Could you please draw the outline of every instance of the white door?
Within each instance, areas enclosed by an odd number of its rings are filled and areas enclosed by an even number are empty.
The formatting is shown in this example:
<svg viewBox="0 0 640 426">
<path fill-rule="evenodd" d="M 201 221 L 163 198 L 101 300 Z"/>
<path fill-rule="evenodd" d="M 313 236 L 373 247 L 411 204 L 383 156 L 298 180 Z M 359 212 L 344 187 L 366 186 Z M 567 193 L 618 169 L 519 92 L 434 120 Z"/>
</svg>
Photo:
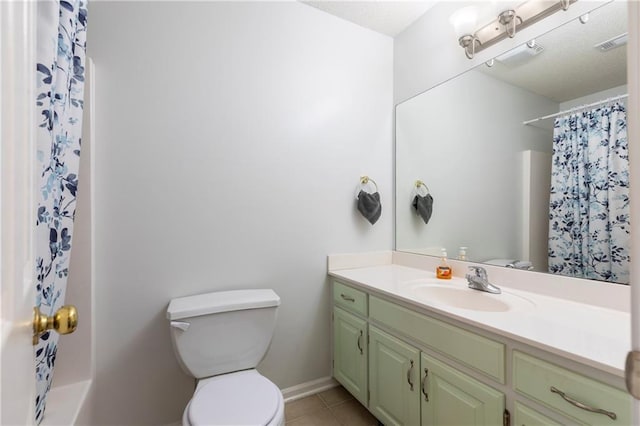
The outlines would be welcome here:
<svg viewBox="0 0 640 426">
<path fill-rule="evenodd" d="M 0 331 L 0 424 L 22 425 L 34 423 L 35 376 L 32 339 L 32 311 L 35 299 L 33 237 L 35 206 L 34 166 L 35 162 L 35 16 L 36 2 L 24 1 L 0 1 L 0 219 Z"/>
</svg>

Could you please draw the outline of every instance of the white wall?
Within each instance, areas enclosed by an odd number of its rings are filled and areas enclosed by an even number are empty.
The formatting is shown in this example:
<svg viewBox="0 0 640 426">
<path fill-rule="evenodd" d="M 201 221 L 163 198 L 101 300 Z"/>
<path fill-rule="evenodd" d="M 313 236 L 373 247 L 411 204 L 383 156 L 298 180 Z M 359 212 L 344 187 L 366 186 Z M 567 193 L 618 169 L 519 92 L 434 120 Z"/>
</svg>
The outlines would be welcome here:
<svg viewBox="0 0 640 426">
<path fill-rule="evenodd" d="M 557 103 L 476 71 L 471 71 L 397 106 L 396 111 L 396 187 L 397 201 L 396 247 L 401 250 L 419 251 L 429 247 L 445 247 L 452 258 L 457 255 L 459 246 L 468 246 L 467 255 L 470 260 L 481 261 L 498 258 L 523 259 L 521 250 L 523 234 L 521 220 L 522 172 L 521 155 L 524 150 L 551 151 L 551 132 L 522 124 L 523 120 L 557 111 Z M 433 217 L 426 226 L 410 205 L 415 179 L 424 180 L 434 199 Z"/>
<path fill-rule="evenodd" d="M 88 53 L 96 63 L 95 226 L 97 364 L 95 424 L 161 424 L 177 421 L 193 390 L 193 382 L 181 371 L 172 351 L 165 311 L 170 298 L 217 290 L 266 287 L 274 288 L 282 300 L 275 337 L 260 370 L 282 388 L 330 375 L 330 289 L 326 274 L 327 253 L 390 249 L 393 241 L 392 170 L 392 40 L 297 2 L 268 3 L 200 2 L 94 2 L 91 7 Z M 376 179 L 382 196 L 383 216 L 373 227 L 355 212 L 355 188 L 362 173 Z"/>
<path fill-rule="evenodd" d="M 626 84 L 619 86 L 613 88 L 597 92 L 578 98 L 564 102 L 559 104 L 560 111 L 564 111 L 574 107 L 589 104 L 610 98 L 628 93 L 628 88 Z M 619 101 L 625 106 L 627 102 L 627 99 L 623 99 Z"/>
<path fill-rule="evenodd" d="M 542 272 L 548 272 L 548 243 L 549 221 L 549 190 L 551 183 L 552 152 L 543 152 L 530 150 L 522 152 L 522 220 L 521 229 L 522 233 L 521 250 L 517 258 L 530 261 L 535 271 Z M 552 134 L 550 130 L 548 138 L 552 139 Z"/>
<path fill-rule="evenodd" d="M 438 3 L 404 31 L 394 38 L 394 97 L 396 104 L 403 101 L 491 59 L 533 38 L 551 30 L 607 2 L 594 0 L 592 1 L 579 1 L 572 4 L 568 11 L 558 12 L 517 33 L 513 39 L 506 39 L 477 54 L 472 61 L 467 59 L 462 48 L 460 47 L 449 18 L 457 10 L 469 5 L 478 4 L 478 1 L 442 1 Z"/>
</svg>

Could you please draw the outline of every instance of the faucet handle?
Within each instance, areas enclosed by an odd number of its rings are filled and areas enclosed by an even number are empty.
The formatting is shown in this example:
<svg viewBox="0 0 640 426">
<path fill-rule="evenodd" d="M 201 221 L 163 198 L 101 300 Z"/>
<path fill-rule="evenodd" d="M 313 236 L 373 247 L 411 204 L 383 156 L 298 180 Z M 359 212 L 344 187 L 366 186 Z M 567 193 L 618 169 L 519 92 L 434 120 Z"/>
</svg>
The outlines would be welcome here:
<svg viewBox="0 0 640 426">
<path fill-rule="evenodd" d="M 486 269 L 480 266 L 468 266 L 469 270 L 475 273 L 476 276 L 484 280 L 487 280 L 487 274 Z"/>
</svg>

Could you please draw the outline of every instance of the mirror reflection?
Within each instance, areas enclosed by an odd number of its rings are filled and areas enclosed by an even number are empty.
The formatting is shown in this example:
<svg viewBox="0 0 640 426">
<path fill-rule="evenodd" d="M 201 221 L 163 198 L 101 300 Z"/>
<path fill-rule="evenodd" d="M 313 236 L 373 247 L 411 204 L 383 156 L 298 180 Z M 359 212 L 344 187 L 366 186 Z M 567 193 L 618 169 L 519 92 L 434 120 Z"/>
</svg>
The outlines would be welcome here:
<svg viewBox="0 0 640 426">
<path fill-rule="evenodd" d="M 397 106 L 396 113 L 396 250 L 439 256 L 444 248 L 452 258 L 611 282 L 628 283 L 629 253 L 629 185 L 626 131 L 626 2 L 612 2 L 533 40 Z"/>
</svg>

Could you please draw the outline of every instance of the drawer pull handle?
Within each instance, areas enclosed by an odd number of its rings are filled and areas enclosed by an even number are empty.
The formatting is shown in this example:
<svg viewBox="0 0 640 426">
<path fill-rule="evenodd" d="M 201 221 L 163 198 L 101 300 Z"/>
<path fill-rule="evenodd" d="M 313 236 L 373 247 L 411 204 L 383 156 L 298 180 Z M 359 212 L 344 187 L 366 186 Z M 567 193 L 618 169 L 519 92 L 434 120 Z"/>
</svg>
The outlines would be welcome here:
<svg viewBox="0 0 640 426">
<path fill-rule="evenodd" d="M 361 340 L 363 336 L 363 332 L 364 331 L 360 330 L 360 333 L 357 340 L 357 346 L 359 350 L 361 355 L 363 355 L 363 349 L 361 345 Z"/>
<path fill-rule="evenodd" d="M 428 370 L 426 367 L 424 370 L 424 376 L 422 381 L 421 388 L 423 394 L 426 402 L 429 402 L 429 399 L 428 394 L 426 388 L 426 382 L 428 375 Z"/>
<path fill-rule="evenodd" d="M 564 400 L 578 408 L 591 412 L 605 415 L 614 420 L 618 419 L 616 413 L 609 411 L 601 409 L 591 407 L 573 399 L 568 396 L 562 391 L 552 386 L 550 389 L 551 392 L 560 395 Z"/>
<path fill-rule="evenodd" d="M 355 299 L 353 297 L 346 295 L 342 293 L 340 295 L 343 300 L 351 302 L 355 302 Z"/>
<path fill-rule="evenodd" d="M 407 372 L 407 381 L 410 387 L 410 391 L 413 391 L 414 385 L 412 381 L 411 380 L 412 373 L 414 365 L 414 364 L 413 360 L 410 360 L 410 367 Z"/>
</svg>

